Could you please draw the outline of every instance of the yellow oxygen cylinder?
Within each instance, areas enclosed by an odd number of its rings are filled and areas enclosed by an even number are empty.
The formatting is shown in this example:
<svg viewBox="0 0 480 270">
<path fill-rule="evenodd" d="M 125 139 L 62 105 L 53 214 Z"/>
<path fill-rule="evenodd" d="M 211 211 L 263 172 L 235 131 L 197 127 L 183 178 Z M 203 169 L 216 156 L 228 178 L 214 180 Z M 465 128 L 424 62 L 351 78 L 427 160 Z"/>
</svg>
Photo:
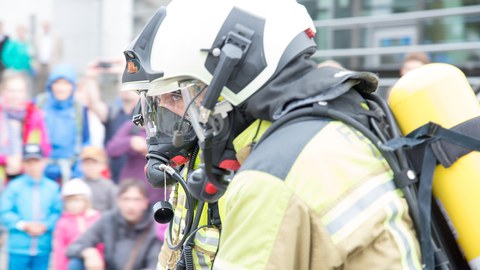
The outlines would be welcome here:
<svg viewBox="0 0 480 270">
<path fill-rule="evenodd" d="M 425 65 L 409 72 L 398 81 L 391 90 L 388 100 L 389 105 L 404 135 L 429 122 L 434 122 L 445 128 L 451 128 L 467 120 L 480 116 L 480 105 L 464 74 L 457 68 L 448 64 L 433 63 Z M 449 221 L 456 239 L 472 269 L 480 269 L 480 152 L 471 152 L 457 160 L 451 167 L 445 168 L 441 165 L 437 165 L 433 179 L 433 193 L 437 202 Z"/>
</svg>

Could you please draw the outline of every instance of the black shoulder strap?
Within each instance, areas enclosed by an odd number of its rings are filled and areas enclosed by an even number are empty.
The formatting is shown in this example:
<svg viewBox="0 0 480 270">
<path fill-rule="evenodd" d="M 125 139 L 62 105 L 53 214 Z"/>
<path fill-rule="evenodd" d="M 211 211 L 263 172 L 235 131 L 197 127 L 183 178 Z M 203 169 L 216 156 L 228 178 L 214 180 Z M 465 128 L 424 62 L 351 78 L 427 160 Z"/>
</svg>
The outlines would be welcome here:
<svg viewBox="0 0 480 270">
<path fill-rule="evenodd" d="M 442 164 L 446 168 L 450 167 L 457 159 L 469 153 L 473 150 L 480 151 L 480 133 L 478 128 L 480 124 L 480 117 L 476 117 L 450 129 L 444 128 L 437 124 L 430 122 L 418 128 L 400 140 L 392 140 L 386 143 L 386 146 L 396 149 L 403 147 L 407 148 L 411 153 L 413 163 L 417 170 L 421 172 L 418 190 L 418 203 L 420 214 L 421 243 L 423 260 L 425 265 L 434 265 L 435 260 L 430 236 L 431 234 L 431 200 L 433 179 L 434 171 L 438 163 Z"/>
<path fill-rule="evenodd" d="M 434 123 L 429 123 L 414 131 L 409 137 L 419 137 L 438 138 L 438 140 L 432 141 L 431 144 L 432 150 L 440 164 L 441 164 L 446 168 L 450 167 L 456 160 L 474 150 L 479 152 L 480 148 L 480 141 L 476 138 L 480 138 L 480 117 L 475 117 L 456 126 L 449 129 L 444 128 Z"/>
<path fill-rule="evenodd" d="M 208 221 L 209 225 L 212 225 L 218 227 L 220 230 L 221 228 L 221 220 L 218 206 L 218 202 L 214 202 L 216 203 L 209 203 L 208 206 Z"/>
</svg>

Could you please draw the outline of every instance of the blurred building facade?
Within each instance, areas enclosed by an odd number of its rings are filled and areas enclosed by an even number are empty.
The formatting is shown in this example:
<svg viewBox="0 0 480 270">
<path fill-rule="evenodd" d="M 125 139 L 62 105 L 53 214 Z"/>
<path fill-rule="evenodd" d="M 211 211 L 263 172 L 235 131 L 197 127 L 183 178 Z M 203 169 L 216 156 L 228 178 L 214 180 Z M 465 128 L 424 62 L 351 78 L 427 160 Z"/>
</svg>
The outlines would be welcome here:
<svg viewBox="0 0 480 270">
<path fill-rule="evenodd" d="M 57 29 L 65 39 L 66 47 L 71 49 L 65 53 L 66 57 L 71 57 L 70 62 L 74 62 L 79 67 L 85 66 L 85 59 L 98 59 L 106 61 L 123 58 L 123 51 L 133 39 L 141 30 L 147 21 L 161 5 L 170 2 L 166 0 L 54 0 L 53 22 Z"/>
<path fill-rule="evenodd" d="M 171 0 L 14 0 L 0 0 L 0 20 L 4 25 L 5 31 L 15 38 L 15 30 L 18 25 L 25 25 L 28 29 L 28 35 L 34 49 L 36 39 L 42 34 L 41 25 L 46 21 L 51 22 L 53 32 L 62 40 L 62 62 L 68 63 L 74 66 L 80 75 L 84 73 L 87 67 L 98 61 L 107 62 L 123 61 L 123 52 L 128 45 L 141 30 L 149 19 L 161 5 L 167 5 Z M 105 72 L 100 74 L 99 79 L 102 96 L 107 103 L 113 104 L 116 99 L 120 78 L 118 74 Z M 33 54 L 35 58 L 35 50 Z"/>
<path fill-rule="evenodd" d="M 133 38 L 138 34 L 150 16 L 163 4 L 167 4 L 170 0 L 14 0 L 0 0 L 0 19 L 4 24 L 5 30 L 14 36 L 16 26 L 20 24 L 28 26 L 30 39 L 34 41 L 37 36 L 41 34 L 40 26 L 45 21 L 51 22 L 54 31 L 62 38 L 64 51 L 64 61 L 73 64 L 80 71 L 84 70 L 88 63 L 95 60 L 109 60 L 123 57 L 122 52 Z"/>
<path fill-rule="evenodd" d="M 383 85 L 390 85 L 399 77 L 398 72 L 404 56 L 409 52 L 422 51 L 428 53 L 433 62 L 446 62 L 457 66 L 465 72 L 473 85 L 480 86 L 480 0 L 404 0 L 400 1 L 390 0 L 297 0 L 306 6 L 316 25 L 318 49 L 314 57 L 319 62 L 328 59 L 333 59 L 350 69 L 377 71 L 381 75 Z"/>
<path fill-rule="evenodd" d="M 450 63 L 459 67 L 467 74 L 473 85 L 480 86 L 480 0 L 297 0 L 306 7 L 316 24 L 318 49 L 314 56 L 315 60 L 319 62 L 328 59 L 333 59 L 350 69 L 375 71 L 380 74 L 383 86 L 390 86 L 397 78 L 401 62 L 406 53 L 420 51 L 427 52 L 433 61 Z M 13 32 L 18 22 L 27 25 L 31 30 L 32 39 L 39 31 L 39 26 L 43 20 L 51 21 L 55 30 L 63 39 L 65 61 L 74 64 L 81 72 L 91 60 L 108 60 L 122 57 L 123 50 L 140 31 L 153 13 L 162 5 L 169 4 L 169 0 L 0 0 L 0 20 L 4 21 L 7 30 Z"/>
</svg>

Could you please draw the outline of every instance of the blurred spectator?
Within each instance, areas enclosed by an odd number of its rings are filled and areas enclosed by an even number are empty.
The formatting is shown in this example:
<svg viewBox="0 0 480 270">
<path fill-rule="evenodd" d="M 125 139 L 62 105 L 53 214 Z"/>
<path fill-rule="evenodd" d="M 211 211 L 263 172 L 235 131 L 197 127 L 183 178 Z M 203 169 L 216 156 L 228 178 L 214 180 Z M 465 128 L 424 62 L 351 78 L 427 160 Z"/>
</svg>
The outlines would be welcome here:
<svg viewBox="0 0 480 270">
<path fill-rule="evenodd" d="M 43 114 L 35 105 L 28 100 L 28 80 L 26 75 L 20 72 L 11 70 L 6 70 L 3 74 L 3 78 L 0 87 L 0 182 L 2 188 L 6 178 L 13 178 L 21 173 L 22 150 L 23 144 L 32 143 L 41 145 L 43 153 L 47 156 L 50 154 L 50 145 L 44 121 Z"/>
<path fill-rule="evenodd" d="M 45 90 L 45 86 L 51 67 L 57 65 L 61 60 L 63 53 L 63 48 L 61 40 L 58 36 L 53 33 L 51 25 L 47 20 L 42 23 L 42 31 L 41 36 L 37 37 L 35 47 L 37 60 L 36 67 L 37 73 L 35 78 L 34 95 L 35 96 L 41 93 Z"/>
<path fill-rule="evenodd" d="M 64 204 L 63 212 L 57 224 L 54 234 L 53 254 L 55 270 L 68 270 L 68 258 L 66 255 L 66 251 L 69 245 L 74 241 L 100 218 L 100 212 L 97 211 L 91 208 L 91 200 L 92 192 L 82 179 L 72 179 L 63 186 L 61 192 Z M 102 252 L 102 247 L 98 247 Z"/>
<path fill-rule="evenodd" d="M 104 148 L 105 134 L 105 127 L 100 119 L 92 109 L 92 100 L 101 100 L 100 95 L 100 91 L 96 79 L 91 77 L 85 76 L 79 80 L 78 85 L 77 91 L 75 93 L 75 99 L 88 108 L 88 113 L 89 125 L 90 137 L 90 141 L 91 145 L 99 147 Z"/>
<path fill-rule="evenodd" d="M 145 183 L 148 183 L 144 170 L 146 163 L 147 146 L 146 141 L 146 134 L 143 127 L 139 127 L 128 121 L 120 128 L 108 144 L 106 148 L 107 152 L 110 157 L 118 157 L 123 155 L 127 157 L 127 160 L 120 173 L 120 183 L 126 179 L 132 178 Z M 149 184 L 147 184 L 148 188 L 148 197 L 151 204 L 153 204 L 160 200 L 164 200 L 164 194 L 163 189 L 154 188 Z"/>
<path fill-rule="evenodd" d="M 108 144 L 115 134 L 121 127 L 125 122 L 131 122 L 133 114 L 133 111 L 137 103 L 139 98 L 138 94 L 134 93 L 131 91 L 119 91 L 120 102 L 120 106 L 116 105 L 109 108 L 108 113 L 108 117 L 106 118 L 105 125 L 106 130 L 105 137 L 105 145 L 109 145 Z M 119 182 L 120 178 L 120 173 L 123 167 L 125 166 L 127 159 L 125 156 L 118 156 L 110 158 L 110 168 L 112 173 L 112 177 L 114 181 Z"/>
<path fill-rule="evenodd" d="M 119 95 L 120 99 L 120 104 L 115 105 L 108 108 L 106 114 L 97 114 L 105 125 L 105 146 L 107 146 L 110 141 L 123 124 L 132 121 L 133 110 L 137 104 L 139 96 L 131 91 L 120 91 L 118 95 Z M 125 165 L 127 158 L 121 155 L 119 156 L 111 156 L 110 161 L 110 170 L 112 173 L 112 178 L 117 184 L 120 179 L 120 172 Z M 98 107 L 98 102 L 94 105 L 94 109 L 97 105 Z"/>
<path fill-rule="evenodd" d="M 5 69 L 5 65 L 4 65 L 2 57 L 2 53 L 4 49 L 5 45 L 9 39 L 9 37 L 8 35 L 4 33 L 4 26 L 2 21 L 0 21 L 0 78 L 1 78 L 3 70 Z"/>
<path fill-rule="evenodd" d="M 6 44 L 3 50 L 2 55 L 2 60 L 6 68 L 8 68 L 27 72 L 28 74 L 32 75 L 33 72 L 31 64 L 31 47 L 27 39 L 27 28 L 20 24 L 17 28 L 17 39 L 10 39 Z"/>
<path fill-rule="evenodd" d="M 107 168 L 108 165 L 106 153 L 103 149 L 93 146 L 87 146 L 82 151 L 80 156 L 81 162 L 81 166 L 84 172 L 84 176 L 83 179 L 92 191 L 92 205 L 93 209 L 103 212 L 113 209 L 115 207 L 116 199 L 117 187 L 110 179 L 106 179 L 103 177 L 103 173 Z"/>
<path fill-rule="evenodd" d="M 144 184 L 138 181 L 132 180 L 124 181 L 120 186 L 117 201 L 118 210 L 104 214 L 101 219 L 70 245 L 67 251 L 67 255 L 70 259 L 69 264 L 69 270 L 84 269 L 101 269 L 120 270 L 155 269 L 157 262 L 157 256 L 162 243 L 157 237 L 154 230 L 154 224 L 151 213 L 148 209 L 148 201 L 146 188 Z M 105 251 L 105 259 L 103 260 L 97 249 L 93 248 L 99 243 L 104 243 Z"/>
<path fill-rule="evenodd" d="M 48 270 L 49 258 L 51 251 L 52 234 L 62 209 L 62 204 L 58 184 L 45 177 L 43 173 L 46 162 L 40 146 L 35 144 L 29 144 L 24 146 L 23 157 L 24 174 L 11 181 L 6 188 L 1 198 L 0 211 L 0 219 L 5 228 L 9 231 L 8 247 L 9 259 L 9 270 L 25 269 L 36 270 Z"/>
<path fill-rule="evenodd" d="M 46 175 L 50 178 L 56 180 L 61 179 L 62 183 L 70 179 L 81 175 L 78 166 L 78 156 L 83 146 L 89 145 L 89 134 L 87 109 L 78 102 L 74 100 L 74 92 L 77 86 L 75 73 L 71 66 L 64 65 L 58 65 L 51 73 L 47 83 L 46 92 L 39 95 L 36 100 L 37 106 L 44 111 L 47 129 L 52 146 L 52 150 L 49 163 L 46 169 Z"/>
<path fill-rule="evenodd" d="M 109 106 L 101 99 L 100 92 L 95 90 L 99 88 L 91 87 L 86 88 L 88 96 L 87 98 L 89 109 L 95 113 L 105 126 L 105 135 L 104 146 L 108 145 L 113 136 L 124 123 L 132 120 L 133 110 L 137 104 L 139 97 L 137 94 L 132 91 L 120 91 L 120 85 L 118 85 L 119 92 L 118 95 L 119 99 L 113 105 Z M 120 171 L 125 164 L 126 160 L 126 156 L 118 156 L 114 157 L 110 156 L 110 171 L 112 174 L 112 180 L 116 183 L 118 183 L 120 175 Z M 101 73 L 118 71 L 119 63 L 113 62 L 114 64 L 109 68 L 101 68 L 101 61 L 93 64 L 87 69 L 86 73 L 91 79 Z M 123 72 L 124 65 L 123 64 L 121 72 Z"/>
<path fill-rule="evenodd" d="M 406 73 L 414 69 L 424 65 L 430 63 L 430 60 L 429 55 L 423 52 L 415 52 L 413 53 L 407 54 L 404 59 L 400 70 L 400 77 L 404 76 Z"/>
</svg>

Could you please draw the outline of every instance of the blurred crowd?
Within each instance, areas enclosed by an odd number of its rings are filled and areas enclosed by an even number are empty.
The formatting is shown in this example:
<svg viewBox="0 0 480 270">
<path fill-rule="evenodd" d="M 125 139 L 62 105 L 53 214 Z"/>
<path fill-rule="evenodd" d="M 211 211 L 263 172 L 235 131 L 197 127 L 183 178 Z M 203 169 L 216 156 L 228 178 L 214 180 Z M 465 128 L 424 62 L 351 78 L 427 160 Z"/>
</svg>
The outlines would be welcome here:
<svg viewBox="0 0 480 270">
<path fill-rule="evenodd" d="M 53 265 L 55 269 L 101 269 L 104 264 L 126 266 L 130 269 L 149 268 L 156 260 L 165 228 L 154 223 L 150 213 L 150 206 L 163 198 L 164 191 L 149 186 L 144 173 L 146 148 L 145 130 L 131 123 L 133 111 L 138 101 L 137 93 L 120 91 L 120 83 L 115 86 L 119 92 L 116 99 L 108 102 L 102 99 L 99 78 L 106 71 L 120 74 L 124 65 L 122 61 L 103 62 L 94 61 L 82 72 L 78 72 L 68 63 L 63 63 L 61 41 L 52 33 L 49 22 L 43 23 L 41 36 L 32 42 L 27 39 L 27 29 L 23 26 L 18 26 L 15 34 L 5 33 L 0 21 L 0 216 L 4 248 L 9 258 L 9 269 L 47 269 Z M 150 253 L 141 250 L 151 250 L 152 258 Z"/>
<path fill-rule="evenodd" d="M 157 201 L 166 200 L 163 189 L 154 189 L 148 182 L 144 172 L 147 150 L 145 130 L 131 122 L 139 97 L 134 91 L 121 91 L 119 78 L 114 86 L 117 92 L 114 100 L 103 100 L 100 78 L 104 73 L 115 74 L 120 77 L 125 64 L 122 60 L 105 62 L 92 59 L 92 63 L 84 70 L 79 72 L 70 64 L 63 61 L 61 39 L 54 34 L 48 21 L 43 23 L 41 35 L 35 39 L 29 38 L 27 27 L 18 26 L 15 33 L 5 33 L 0 20 L 0 236 L 0 243 L 8 256 L 8 263 L 0 261 L 0 265 L 8 265 L 8 269 L 55 269 L 59 270 L 102 269 L 107 265 L 114 269 L 134 270 L 139 269 L 155 269 L 158 254 L 164 239 L 165 226 L 154 223 L 150 208 Z M 401 65 L 399 76 L 430 62 L 429 55 L 420 51 L 406 55 Z M 341 67 L 340 63 L 330 60 L 318 65 Z"/>
<path fill-rule="evenodd" d="M 152 188 L 147 182 L 144 171 L 147 148 L 144 129 L 134 125 L 131 121 L 139 96 L 131 91 L 120 92 L 120 79 L 115 87 L 118 91 L 115 100 L 102 100 L 100 77 L 104 72 L 115 73 L 119 78 L 125 63 L 121 61 L 94 61 L 82 72 L 76 72 L 72 66 L 62 60 L 62 41 L 52 31 L 49 22 L 43 23 L 41 36 L 29 42 L 26 28 L 20 25 L 13 36 L 4 32 L 0 21 L 0 190 L 1 194 L 0 217 L 3 228 L 4 249 L 8 255 L 9 269 L 75 269 L 104 269 L 105 265 L 115 266 L 115 269 L 154 269 L 164 233 L 165 227 L 153 222 L 149 206 L 164 198 L 164 191 Z M 401 73 L 429 62 L 422 54 L 415 54 L 406 59 Z M 340 65 L 335 62 L 329 61 L 321 65 Z"/>
</svg>

